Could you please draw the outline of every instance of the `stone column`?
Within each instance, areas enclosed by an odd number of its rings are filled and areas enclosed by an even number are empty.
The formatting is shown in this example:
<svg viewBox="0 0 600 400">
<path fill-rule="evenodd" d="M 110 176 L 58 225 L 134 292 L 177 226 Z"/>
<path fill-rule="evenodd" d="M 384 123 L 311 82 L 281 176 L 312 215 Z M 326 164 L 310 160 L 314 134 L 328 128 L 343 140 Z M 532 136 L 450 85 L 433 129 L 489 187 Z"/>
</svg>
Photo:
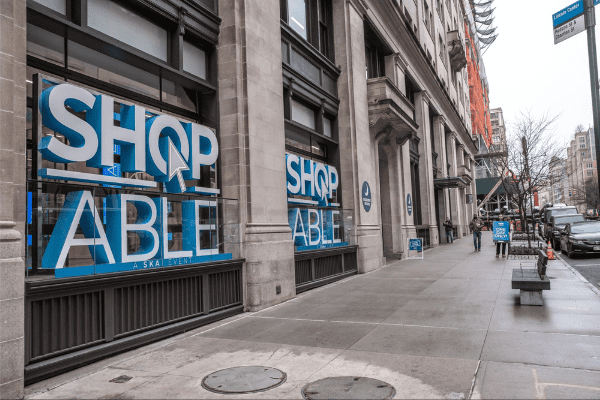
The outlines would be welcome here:
<svg viewBox="0 0 600 400">
<path fill-rule="evenodd" d="M 21 398 L 23 394 L 24 356 L 24 281 L 25 271 L 23 258 L 24 254 L 25 207 L 26 195 L 25 183 L 26 175 L 26 92 L 25 88 L 26 70 L 26 0 L 5 0 L 0 3 L 0 192 L 0 398 Z"/>
<path fill-rule="evenodd" d="M 406 84 L 405 77 L 407 65 L 407 62 L 404 58 L 400 53 L 396 53 L 389 56 L 385 57 L 385 71 L 386 75 L 399 90 L 406 96 Z"/>
<path fill-rule="evenodd" d="M 246 308 L 255 311 L 289 299 L 295 296 L 295 282 L 294 251 L 291 230 L 288 225 L 285 160 L 285 146 L 279 0 L 222 0 L 219 5 L 222 21 L 218 48 L 219 82 L 220 129 L 222 192 L 224 197 L 239 199 L 240 232 L 242 237 L 242 256 L 246 258 L 244 280 Z M 275 293 L 278 285 L 282 289 L 280 294 Z"/>
<path fill-rule="evenodd" d="M 399 150 L 401 153 L 401 170 L 402 176 L 403 198 L 402 198 L 404 205 L 402 213 L 403 219 L 404 237 L 416 237 L 416 229 L 414 225 L 414 202 L 413 205 L 413 211 L 409 216 L 406 203 L 408 193 L 409 195 L 414 193 L 411 182 L 410 157 L 410 142 L 406 142 Z"/>
<path fill-rule="evenodd" d="M 376 160 L 377 146 L 370 132 L 367 98 L 367 86 L 365 74 L 364 10 L 359 10 L 360 5 L 348 0 L 344 1 L 333 1 L 333 15 L 336 64 L 341 67 L 342 72 L 338 80 L 338 94 L 340 101 L 338 119 L 340 162 L 340 183 L 344 208 L 353 208 L 358 250 L 358 267 L 360 274 L 380 267 L 383 263 L 383 249 L 381 235 L 381 222 L 379 218 L 379 199 L 376 194 L 377 170 Z M 369 212 L 364 209 L 361 196 L 362 185 L 365 181 L 369 183 L 371 190 L 371 208 Z"/>
<path fill-rule="evenodd" d="M 439 238 L 435 210 L 435 202 L 433 180 L 432 153 L 432 147 L 430 131 L 429 106 L 431 102 L 431 98 L 426 91 L 420 91 L 415 96 L 415 119 L 419 127 L 417 133 L 420 139 L 419 146 L 419 172 L 421 195 L 421 204 L 422 224 L 429 227 L 430 231 L 430 242 L 433 247 L 439 245 Z"/>
<path fill-rule="evenodd" d="M 434 117 L 434 135 L 436 142 L 436 147 L 438 155 L 438 166 L 442 172 L 440 177 L 444 178 L 448 176 L 448 170 L 447 165 L 448 161 L 446 151 L 446 138 L 445 131 L 446 119 L 442 116 Z M 441 221 L 438 221 L 439 229 L 441 233 L 440 242 L 446 241 L 445 234 L 443 234 L 442 224 L 450 214 L 449 203 L 449 189 L 444 189 L 439 191 L 439 214 Z"/>
<path fill-rule="evenodd" d="M 460 198 L 460 192 L 462 189 L 457 188 L 449 189 L 449 194 L 451 209 L 451 213 L 454 224 L 457 228 L 457 235 L 459 238 L 465 235 L 464 224 L 459 200 Z M 447 142 L 447 148 L 450 166 L 450 176 L 457 177 L 458 175 L 458 165 L 459 163 L 457 153 L 457 141 L 456 134 L 453 132 L 448 135 Z"/>
</svg>

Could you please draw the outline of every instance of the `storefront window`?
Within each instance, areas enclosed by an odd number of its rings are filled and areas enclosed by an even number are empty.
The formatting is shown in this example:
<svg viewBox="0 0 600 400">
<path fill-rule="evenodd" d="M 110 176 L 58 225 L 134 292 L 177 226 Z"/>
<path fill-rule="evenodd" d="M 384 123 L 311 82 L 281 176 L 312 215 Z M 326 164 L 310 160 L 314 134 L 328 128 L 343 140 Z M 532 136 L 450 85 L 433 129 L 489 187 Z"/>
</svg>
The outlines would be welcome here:
<svg viewBox="0 0 600 400">
<path fill-rule="evenodd" d="M 144 52 L 166 62 L 167 58 L 168 35 L 167 31 L 159 26 L 126 8 L 110 0 L 87 0 L 88 14 L 88 26 Z"/>
<path fill-rule="evenodd" d="M 187 41 L 183 41 L 183 70 L 203 79 L 206 79 L 206 53 L 201 49 Z"/>
</svg>

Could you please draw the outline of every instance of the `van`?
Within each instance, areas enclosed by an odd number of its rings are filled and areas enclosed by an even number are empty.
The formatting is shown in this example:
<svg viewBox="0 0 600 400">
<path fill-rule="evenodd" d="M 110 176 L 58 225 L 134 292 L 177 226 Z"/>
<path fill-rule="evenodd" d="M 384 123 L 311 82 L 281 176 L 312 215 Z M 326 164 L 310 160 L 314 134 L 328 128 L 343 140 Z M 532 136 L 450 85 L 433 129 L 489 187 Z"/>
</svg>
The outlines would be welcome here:
<svg viewBox="0 0 600 400">
<path fill-rule="evenodd" d="M 545 208 L 543 217 L 544 227 L 543 236 L 545 240 L 549 240 L 549 236 L 552 234 L 550 223 L 552 216 L 562 215 L 566 215 L 579 214 L 575 206 L 568 206 L 564 207 L 555 207 Z"/>
</svg>

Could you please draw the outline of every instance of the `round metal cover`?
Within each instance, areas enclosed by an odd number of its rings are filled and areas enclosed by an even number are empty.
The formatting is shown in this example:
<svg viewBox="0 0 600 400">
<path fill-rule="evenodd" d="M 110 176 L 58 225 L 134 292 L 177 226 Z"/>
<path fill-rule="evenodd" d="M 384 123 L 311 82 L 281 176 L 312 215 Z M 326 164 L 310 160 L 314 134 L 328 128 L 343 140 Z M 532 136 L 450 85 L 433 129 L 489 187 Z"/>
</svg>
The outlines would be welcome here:
<svg viewBox="0 0 600 400">
<path fill-rule="evenodd" d="M 394 387 L 387 383 L 379 380 L 365 377 L 345 376 L 333 377 L 323 379 L 307 384 L 302 390 L 302 396 L 306 399 L 310 400 L 327 399 L 391 399 L 395 396 L 396 392 Z"/>
<path fill-rule="evenodd" d="M 203 378 L 201 386 L 207 390 L 217 393 L 232 394 L 240 394 L 264 391 L 271 389 L 280 385 L 286 381 L 287 375 L 283 372 L 274 368 L 263 366 L 244 366 L 230 368 L 214 372 Z"/>
</svg>

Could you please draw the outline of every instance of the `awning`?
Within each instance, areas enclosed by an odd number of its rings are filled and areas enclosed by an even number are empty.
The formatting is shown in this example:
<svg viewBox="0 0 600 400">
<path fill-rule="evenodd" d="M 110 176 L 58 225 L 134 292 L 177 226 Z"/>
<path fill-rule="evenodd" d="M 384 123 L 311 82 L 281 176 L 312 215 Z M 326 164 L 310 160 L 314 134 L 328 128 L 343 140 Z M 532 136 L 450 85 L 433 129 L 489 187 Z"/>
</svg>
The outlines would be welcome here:
<svg viewBox="0 0 600 400">
<path fill-rule="evenodd" d="M 448 177 L 444 178 L 438 178 L 434 179 L 434 184 L 435 188 L 439 189 L 450 188 L 464 188 L 468 186 L 467 182 L 463 178 L 459 177 Z"/>
</svg>

